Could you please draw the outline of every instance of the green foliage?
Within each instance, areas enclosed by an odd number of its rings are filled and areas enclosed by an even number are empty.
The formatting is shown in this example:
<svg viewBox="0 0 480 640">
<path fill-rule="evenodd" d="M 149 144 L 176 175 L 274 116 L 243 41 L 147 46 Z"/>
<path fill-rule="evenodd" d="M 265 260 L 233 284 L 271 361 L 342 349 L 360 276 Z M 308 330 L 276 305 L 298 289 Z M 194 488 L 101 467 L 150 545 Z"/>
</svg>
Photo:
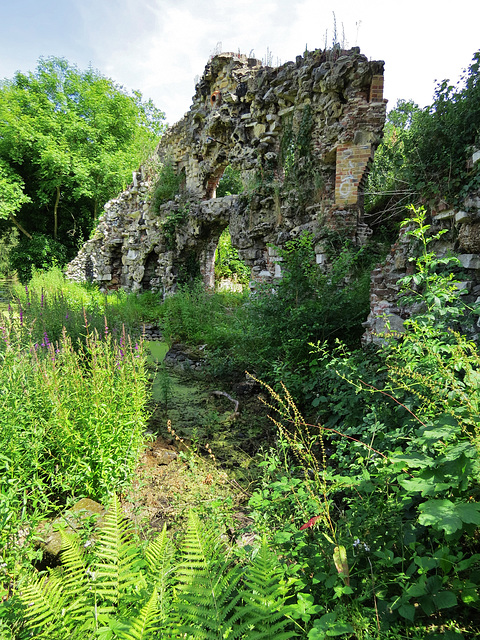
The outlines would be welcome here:
<svg viewBox="0 0 480 640">
<path fill-rule="evenodd" d="M 24 183 L 20 176 L 14 173 L 8 164 L 0 158 L 0 218 L 6 219 L 15 214 L 21 207 L 24 204 L 31 201 L 29 197 L 24 192 Z"/>
<path fill-rule="evenodd" d="M 403 217 L 405 205 L 415 199 L 415 191 L 409 183 L 407 175 L 407 164 L 412 161 L 412 157 L 407 155 L 406 148 L 412 135 L 412 124 L 421 111 L 417 104 L 411 101 L 399 100 L 396 106 L 387 115 L 383 139 L 375 154 L 373 164 L 368 175 L 365 193 L 365 208 L 369 221 L 374 221 L 399 217 Z"/>
<path fill-rule="evenodd" d="M 273 368 L 275 379 L 284 381 L 294 393 L 300 392 L 301 376 L 295 375 L 289 376 L 289 372 L 300 372 L 307 365 L 309 358 L 309 341 L 326 340 L 333 342 L 336 337 L 340 336 L 351 344 L 355 344 L 361 335 L 361 323 L 368 312 L 369 274 L 361 268 L 362 252 L 346 245 L 334 260 L 327 274 L 322 273 L 315 263 L 315 256 L 312 238 L 309 234 L 304 234 L 297 239 L 287 242 L 283 250 L 276 250 L 283 259 L 281 263 L 283 277 L 272 287 L 266 287 L 253 297 L 247 310 L 249 330 L 244 346 L 255 360 L 252 364 L 258 372 L 271 377 Z M 350 276 L 356 272 L 356 277 Z"/>
<path fill-rule="evenodd" d="M 53 345 L 61 339 L 65 329 L 75 349 L 79 341 L 84 343 L 89 330 L 102 336 L 111 334 L 118 339 L 125 327 L 132 329 L 134 324 L 142 317 L 142 308 L 136 296 L 127 296 L 121 293 L 109 296 L 100 293 L 96 286 L 68 281 L 58 267 L 54 267 L 47 271 L 34 271 L 33 277 L 27 285 L 23 286 L 18 285 L 13 288 L 13 299 L 9 307 L 9 318 L 11 323 L 18 322 L 17 330 L 22 333 L 22 339 L 39 345 L 45 342 L 45 335 Z M 135 332 L 139 334 L 141 329 L 137 328 Z"/>
<path fill-rule="evenodd" d="M 146 425 L 147 383 L 142 345 L 133 343 L 124 332 L 115 339 L 108 333 L 101 336 L 84 326 L 85 336 L 83 344 L 74 345 L 64 329 L 59 339 L 53 343 L 46 331 L 38 343 L 32 337 L 35 318 L 31 322 L 21 314 L 3 318 L 0 345 L 0 379 L 3 392 L 0 396 L 0 481 L 2 488 L 0 499 L 0 516 L 2 520 L 0 544 L 6 569 L 11 570 L 14 563 L 31 554 L 31 548 L 27 545 L 19 552 L 16 539 L 22 529 L 27 532 L 27 541 L 31 538 L 34 529 L 26 524 L 37 519 L 40 512 L 47 513 L 74 497 L 85 496 L 102 499 L 118 488 L 128 485 L 134 472 Z"/>
<path fill-rule="evenodd" d="M 158 212 L 161 205 L 167 202 L 174 200 L 176 195 L 180 194 L 181 177 L 177 172 L 174 166 L 171 162 L 165 162 L 160 168 L 153 194 L 153 207 Z"/>
<path fill-rule="evenodd" d="M 54 266 L 62 267 L 65 265 L 67 257 L 67 250 L 64 245 L 53 238 L 40 233 L 33 233 L 31 238 L 21 237 L 18 243 L 10 250 L 9 257 L 9 267 L 17 273 L 19 280 L 23 283 L 28 282 L 32 277 L 34 270 L 47 270 Z"/>
<path fill-rule="evenodd" d="M 409 235 L 419 244 L 414 273 L 402 281 L 404 296 L 417 305 L 417 314 L 405 323 L 405 333 L 387 336 L 381 348 L 351 353 L 339 346 L 333 354 L 326 343 L 317 348 L 311 363 L 310 404 L 326 422 L 306 423 L 286 389 L 279 393 L 267 386 L 272 402 L 268 405 L 279 434 L 276 446 L 263 454 L 263 476 L 249 503 L 258 529 L 268 532 L 281 555 L 288 557 L 296 583 L 296 602 L 286 608 L 310 639 L 355 633 L 358 638 L 408 637 L 412 631 L 431 628 L 429 633 L 451 633 L 451 637 L 477 637 L 480 602 L 480 557 L 477 540 L 480 523 L 478 396 L 478 373 L 480 366 L 478 348 L 465 337 L 450 331 L 447 326 L 465 314 L 465 306 L 447 268 L 455 258 L 437 258 L 431 246 L 439 238 L 430 234 L 422 210 L 413 210 L 413 218 L 407 222 Z"/>
<path fill-rule="evenodd" d="M 233 278 L 243 285 L 247 285 L 250 277 L 250 269 L 239 259 L 238 251 L 232 246 L 231 237 L 227 227 L 220 236 L 216 252 L 215 261 L 215 275 L 216 279 L 229 278 Z"/>
<path fill-rule="evenodd" d="M 116 195 L 131 178 L 131 173 L 153 150 L 163 129 L 162 121 L 164 116 L 150 101 L 144 103 L 138 91 L 130 95 L 125 90 L 93 69 L 82 71 L 60 58 L 40 59 L 35 72 L 23 73 L 17 72 L 12 80 L 4 80 L 0 86 L 0 158 L 2 165 L 2 190 L 8 189 L 9 214 L 13 214 L 27 232 L 35 231 L 59 240 L 68 248 L 69 255 L 73 255 L 82 239 L 87 237 L 105 202 Z"/>
<path fill-rule="evenodd" d="M 177 341 L 185 341 L 194 345 L 207 344 L 213 348 L 229 348 L 237 339 L 242 329 L 238 324 L 237 312 L 242 315 L 241 305 L 245 298 L 242 294 L 224 293 L 214 293 L 206 290 L 202 283 L 198 281 L 190 285 L 184 285 L 172 296 L 167 297 L 160 310 L 163 332 L 166 340 L 170 343 Z"/>
<path fill-rule="evenodd" d="M 89 638 L 118 638 L 124 640 L 145 640 L 156 637 L 217 638 L 241 638 L 247 640 L 266 640 L 274 635 L 281 640 L 292 637 L 293 633 L 285 630 L 290 621 L 281 614 L 288 589 L 277 561 L 264 539 L 254 559 L 243 568 L 228 561 L 220 536 L 191 513 L 178 558 L 174 558 L 173 547 L 164 528 L 160 536 L 152 540 L 142 554 L 131 529 L 124 519 L 118 499 L 114 495 L 111 507 L 106 515 L 91 558 L 87 557 L 75 538 L 63 534 L 62 568 L 50 570 L 47 576 L 24 576 L 22 585 L 16 594 L 11 618 L 21 617 L 23 629 L 30 635 L 51 640 Z"/>
<path fill-rule="evenodd" d="M 410 184 L 428 197 L 443 198 L 452 203 L 460 202 L 466 195 L 480 186 L 480 175 L 477 169 L 472 171 L 466 168 L 466 160 L 473 144 L 478 143 L 480 111 L 480 52 L 476 52 L 473 57 L 473 61 L 456 87 L 451 85 L 446 79 L 437 86 L 432 106 L 423 110 L 412 123 L 412 134 L 405 148 L 409 161 L 407 168 Z"/>
<path fill-rule="evenodd" d="M 218 198 L 230 195 L 234 195 L 242 193 L 244 190 L 244 186 L 241 174 L 241 172 L 230 165 L 228 165 L 225 170 L 219 182 L 216 192 L 216 197 Z"/>
<path fill-rule="evenodd" d="M 424 325 L 434 326 L 451 327 L 453 322 L 465 315 L 466 307 L 460 298 L 455 277 L 452 269 L 461 265 L 459 259 L 451 255 L 439 258 L 433 250 L 428 251 L 429 245 L 438 240 L 448 230 L 443 230 L 433 235 L 428 233 L 430 227 L 426 223 L 426 213 L 423 207 L 416 209 L 411 205 L 412 216 L 403 222 L 402 226 L 407 228 L 407 235 L 418 240 L 420 255 L 409 260 L 415 263 L 416 269 L 414 274 L 406 276 L 400 280 L 402 302 L 407 305 L 417 304 L 424 310 L 415 316 L 415 321 Z"/>
<path fill-rule="evenodd" d="M 476 52 L 471 63 L 458 84 L 454 87 L 446 79 L 437 86 L 432 105 L 421 110 L 413 102 L 399 101 L 396 108 L 388 115 L 384 141 L 377 151 L 367 187 L 366 208 L 371 215 L 380 215 L 384 218 L 401 215 L 402 208 L 407 202 L 431 199 L 438 201 L 442 199 L 452 205 L 460 206 L 465 197 L 480 187 L 480 175 L 478 167 L 468 168 L 467 161 L 474 147 L 479 144 L 480 94 L 479 70 L 480 52 Z"/>
</svg>

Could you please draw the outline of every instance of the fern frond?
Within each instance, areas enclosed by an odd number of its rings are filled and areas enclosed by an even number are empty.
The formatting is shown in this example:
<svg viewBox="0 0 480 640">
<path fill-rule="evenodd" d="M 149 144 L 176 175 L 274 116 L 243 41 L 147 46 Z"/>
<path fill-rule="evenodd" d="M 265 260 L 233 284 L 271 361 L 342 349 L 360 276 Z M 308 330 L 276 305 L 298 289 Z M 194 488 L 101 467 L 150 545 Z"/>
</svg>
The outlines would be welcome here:
<svg viewBox="0 0 480 640">
<path fill-rule="evenodd" d="M 133 542 L 131 530 L 123 515 L 118 498 L 114 494 L 111 506 L 105 516 L 99 539 L 97 555 L 98 561 L 95 570 L 96 591 L 99 596 L 113 603 L 118 603 L 121 597 L 129 588 L 133 589 L 140 578 L 137 569 L 141 563 L 137 545 Z"/>
<path fill-rule="evenodd" d="M 92 608 L 89 574 L 89 570 L 86 562 L 84 549 L 80 546 L 77 536 L 61 531 L 62 548 L 61 555 L 62 564 L 61 577 L 63 590 L 66 595 L 65 618 L 74 626 L 77 622 L 88 619 Z"/>
<path fill-rule="evenodd" d="M 151 636 L 152 631 L 156 629 L 157 615 L 157 590 L 155 586 L 149 599 L 140 610 L 137 616 L 129 618 L 124 624 L 122 628 L 117 628 L 117 635 L 122 640 L 145 640 Z"/>
<path fill-rule="evenodd" d="M 232 567 L 225 559 L 224 550 L 218 535 L 201 523 L 197 516 L 190 513 L 182 551 L 182 561 L 176 574 L 179 580 L 177 610 L 182 622 L 179 627 L 179 632 L 189 637 L 193 628 L 195 629 L 194 637 L 199 640 L 219 639 L 224 637 L 227 632 L 232 639 L 237 637 L 229 620 L 238 601 L 237 585 L 241 575 L 237 567 Z"/>
<path fill-rule="evenodd" d="M 264 535 L 261 546 L 252 562 L 248 566 L 246 570 L 243 587 L 240 594 L 244 605 L 238 608 L 234 618 L 235 622 L 242 621 L 238 627 L 239 633 L 246 633 L 245 637 L 249 640 L 269 640 L 273 638 L 277 640 L 284 640 L 296 636 L 295 632 L 286 630 L 289 621 L 282 613 L 287 593 L 287 589 L 283 580 L 283 572 L 276 557 L 269 548 L 267 540 Z"/>
<path fill-rule="evenodd" d="M 61 579 L 55 573 L 51 572 L 48 576 L 44 575 L 37 578 L 33 577 L 30 582 L 24 586 L 18 595 L 25 607 L 25 611 L 24 620 L 27 628 L 34 637 L 42 638 L 53 638 L 55 631 L 59 629 L 64 609 L 65 601 L 65 597 Z"/>
<path fill-rule="evenodd" d="M 82 590 L 88 586 L 88 569 L 85 558 L 85 553 L 84 549 L 79 542 L 77 536 L 61 531 L 60 533 L 62 545 L 61 553 L 60 555 L 63 567 L 63 582 L 65 590 L 69 591 L 70 595 L 75 595 L 78 590 Z"/>
<path fill-rule="evenodd" d="M 149 580 L 153 580 L 158 594 L 158 601 L 157 606 L 160 620 L 164 621 L 168 618 L 172 605 L 172 579 L 174 548 L 172 543 L 167 534 L 166 525 L 164 525 L 162 533 L 150 542 L 145 552 Z"/>
</svg>

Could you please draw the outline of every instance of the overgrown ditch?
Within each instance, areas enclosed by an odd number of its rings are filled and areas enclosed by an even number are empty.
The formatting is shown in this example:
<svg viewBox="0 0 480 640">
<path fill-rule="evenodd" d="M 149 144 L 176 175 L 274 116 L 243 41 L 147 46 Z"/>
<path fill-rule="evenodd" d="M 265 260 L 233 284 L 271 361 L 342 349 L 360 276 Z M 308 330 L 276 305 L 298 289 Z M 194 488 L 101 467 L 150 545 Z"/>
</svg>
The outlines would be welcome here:
<svg viewBox="0 0 480 640">
<path fill-rule="evenodd" d="M 250 495 L 249 490 L 258 473 L 256 454 L 262 446 L 268 445 L 272 430 L 265 408 L 259 397 L 260 388 L 247 377 L 234 383 L 224 382 L 209 375 L 202 351 L 179 344 L 169 345 L 160 339 L 145 342 L 148 355 L 148 366 L 151 382 L 150 416 L 146 447 L 140 459 L 137 474 L 131 494 L 125 497 L 124 503 L 127 513 L 140 525 L 150 529 L 161 529 L 165 523 L 174 527 L 185 518 L 189 509 L 193 507 L 210 518 L 221 520 L 223 525 L 228 519 L 232 533 L 243 527 L 247 520 L 242 508 Z"/>
</svg>

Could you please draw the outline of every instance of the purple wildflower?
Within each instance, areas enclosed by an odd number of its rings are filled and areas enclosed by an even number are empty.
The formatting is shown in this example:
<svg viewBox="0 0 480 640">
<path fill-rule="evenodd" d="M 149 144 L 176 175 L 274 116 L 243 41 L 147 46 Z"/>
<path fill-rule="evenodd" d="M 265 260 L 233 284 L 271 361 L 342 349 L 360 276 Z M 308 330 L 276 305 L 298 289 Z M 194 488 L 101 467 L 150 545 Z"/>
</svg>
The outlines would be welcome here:
<svg viewBox="0 0 480 640">
<path fill-rule="evenodd" d="M 50 344 L 47 333 L 45 330 L 44 334 L 45 346 L 49 347 L 50 345 Z"/>
<path fill-rule="evenodd" d="M 23 311 L 21 307 L 20 306 L 19 312 L 20 320 L 20 324 L 23 328 Z"/>
<path fill-rule="evenodd" d="M 44 304 L 44 293 L 42 288 L 41 299 L 41 308 L 43 308 Z"/>
</svg>

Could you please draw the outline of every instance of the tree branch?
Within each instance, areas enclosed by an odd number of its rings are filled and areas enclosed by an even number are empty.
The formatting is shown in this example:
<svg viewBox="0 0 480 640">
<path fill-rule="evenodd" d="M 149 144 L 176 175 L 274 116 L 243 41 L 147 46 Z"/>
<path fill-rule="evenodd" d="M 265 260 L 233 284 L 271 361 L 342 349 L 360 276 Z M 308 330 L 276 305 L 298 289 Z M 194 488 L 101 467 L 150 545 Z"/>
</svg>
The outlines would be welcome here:
<svg viewBox="0 0 480 640">
<path fill-rule="evenodd" d="M 10 219 L 19 230 L 30 239 L 32 239 L 32 238 L 31 234 L 28 233 L 16 219 L 13 214 L 9 214 L 9 217 Z"/>
</svg>

